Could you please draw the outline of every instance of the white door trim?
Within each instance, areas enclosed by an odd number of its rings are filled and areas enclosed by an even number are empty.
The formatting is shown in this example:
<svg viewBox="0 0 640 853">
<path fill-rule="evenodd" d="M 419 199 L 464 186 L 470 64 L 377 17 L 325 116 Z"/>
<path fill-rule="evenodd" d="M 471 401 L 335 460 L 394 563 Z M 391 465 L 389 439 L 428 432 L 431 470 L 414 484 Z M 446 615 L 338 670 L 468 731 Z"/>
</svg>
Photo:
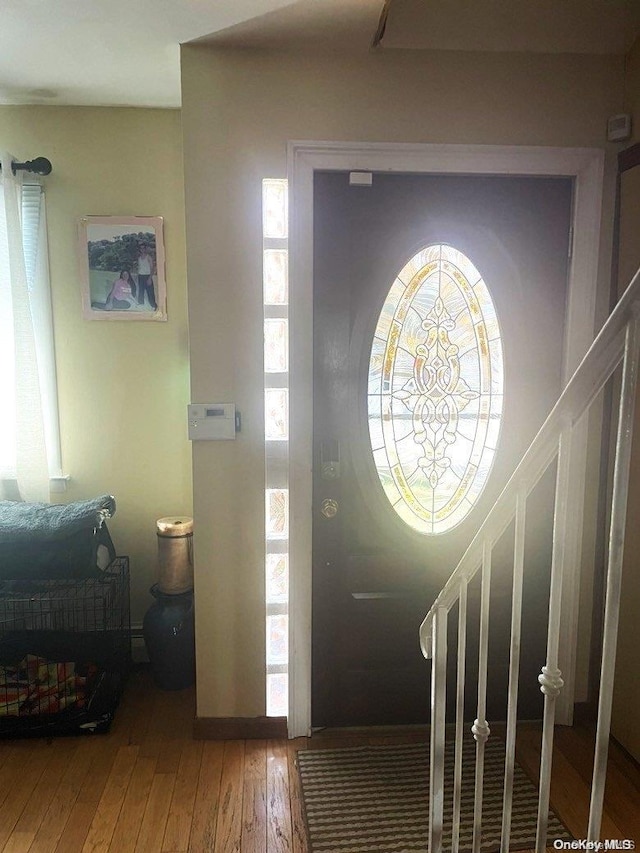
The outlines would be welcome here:
<svg viewBox="0 0 640 853">
<path fill-rule="evenodd" d="M 293 141 L 288 144 L 288 167 L 290 210 L 290 458 L 289 482 L 290 498 L 290 570 L 289 737 L 308 735 L 311 723 L 312 453 L 313 371 L 313 175 L 315 170 L 374 171 L 421 173 L 451 173 L 505 175 L 572 176 L 575 180 L 573 219 L 573 252 L 569 270 L 567 316 L 564 350 L 563 378 L 569 378 L 593 339 L 594 329 L 604 165 L 604 153 L 601 149 L 474 145 L 394 144 Z M 576 574 L 567 586 L 566 607 L 566 642 L 560 645 L 565 657 L 560 663 L 567 684 L 561 695 L 556 722 L 571 723 L 577 627 L 578 570 L 582 535 L 582 515 L 577 513 L 568 564 L 576 567 Z M 583 486 L 586 435 L 583 448 L 575 455 L 583 461 L 574 471 L 574 485 L 578 490 Z"/>
</svg>

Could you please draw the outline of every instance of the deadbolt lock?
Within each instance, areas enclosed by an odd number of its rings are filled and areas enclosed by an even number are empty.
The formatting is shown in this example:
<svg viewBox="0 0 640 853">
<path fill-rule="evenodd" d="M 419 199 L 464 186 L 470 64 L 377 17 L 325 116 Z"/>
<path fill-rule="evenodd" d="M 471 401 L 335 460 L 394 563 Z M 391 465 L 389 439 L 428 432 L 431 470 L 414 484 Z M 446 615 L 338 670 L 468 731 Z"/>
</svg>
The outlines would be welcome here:
<svg viewBox="0 0 640 853">
<path fill-rule="evenodd" d="M 322 479 L 329 480 L 340 479 L 340 461 L 334 461 L 332 462 L 322 462 L 321 475 Z"/>
<path fill-rule="evenodd" d="M 341 474 L 340 451 L 340 443 L 336 440 L 328 440 L 320 442 L 320 468 L 321 478 L 325 480 L 335 480 L 340 478 Z"/>
</svg>

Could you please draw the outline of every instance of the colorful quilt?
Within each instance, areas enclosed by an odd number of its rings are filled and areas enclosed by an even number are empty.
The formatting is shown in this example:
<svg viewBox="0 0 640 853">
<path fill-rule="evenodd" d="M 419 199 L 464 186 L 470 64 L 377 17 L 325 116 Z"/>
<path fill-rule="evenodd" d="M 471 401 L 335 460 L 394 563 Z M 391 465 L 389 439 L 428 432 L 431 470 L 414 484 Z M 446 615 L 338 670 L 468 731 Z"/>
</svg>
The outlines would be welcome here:
<svg viewBox="0 0 640 853">
<path fill-rule="evenodd" d="M 53 714 L 72 707 L 80 708 L 85 707 L 89 697 L 89 684 L 98 669 L 93 665 L 82 665 L 80 673 L 75 662 L 51 662 L 39 656 L 27 654 L 17 666 L 0 666 L 0 717 L 28 715 Z"/>
</svg>

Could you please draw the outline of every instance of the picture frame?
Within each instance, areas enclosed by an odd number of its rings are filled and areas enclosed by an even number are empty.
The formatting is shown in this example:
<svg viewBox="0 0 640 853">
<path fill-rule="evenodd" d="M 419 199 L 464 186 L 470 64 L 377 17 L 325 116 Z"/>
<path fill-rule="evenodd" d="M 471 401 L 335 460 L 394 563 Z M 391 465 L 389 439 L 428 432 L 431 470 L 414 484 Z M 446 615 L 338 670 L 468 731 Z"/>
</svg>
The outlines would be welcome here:
<svg viewBox="0 0 640 853">
<path fill-rule="evenodd" d="M 165 259 L 162 217 L 128 216 L 99 216 L 89 215 L 81 217 L 78 223 L 78 253 L 81 277 L 83 316 L 88 320 L 127 321 L 167 321 L 166 300 Z"/>
</svg>

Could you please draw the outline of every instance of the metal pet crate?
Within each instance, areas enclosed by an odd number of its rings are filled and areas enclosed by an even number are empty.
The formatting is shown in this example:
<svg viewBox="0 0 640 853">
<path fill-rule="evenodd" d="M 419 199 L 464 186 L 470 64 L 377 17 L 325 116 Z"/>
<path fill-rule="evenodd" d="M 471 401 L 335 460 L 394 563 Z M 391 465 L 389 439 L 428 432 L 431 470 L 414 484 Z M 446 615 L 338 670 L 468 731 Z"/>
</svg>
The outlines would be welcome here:
<svg viewBox="0 0 640 853">
<path fill-rule="evenodd" d="M 105 730 L 110 725 L 130 664 L 129 561 L 126 557 L 117 557 L 104 572 L 82 579 L 0 580 L 0 737 L 16 736 L 66 734 Z"/>
</svg>

